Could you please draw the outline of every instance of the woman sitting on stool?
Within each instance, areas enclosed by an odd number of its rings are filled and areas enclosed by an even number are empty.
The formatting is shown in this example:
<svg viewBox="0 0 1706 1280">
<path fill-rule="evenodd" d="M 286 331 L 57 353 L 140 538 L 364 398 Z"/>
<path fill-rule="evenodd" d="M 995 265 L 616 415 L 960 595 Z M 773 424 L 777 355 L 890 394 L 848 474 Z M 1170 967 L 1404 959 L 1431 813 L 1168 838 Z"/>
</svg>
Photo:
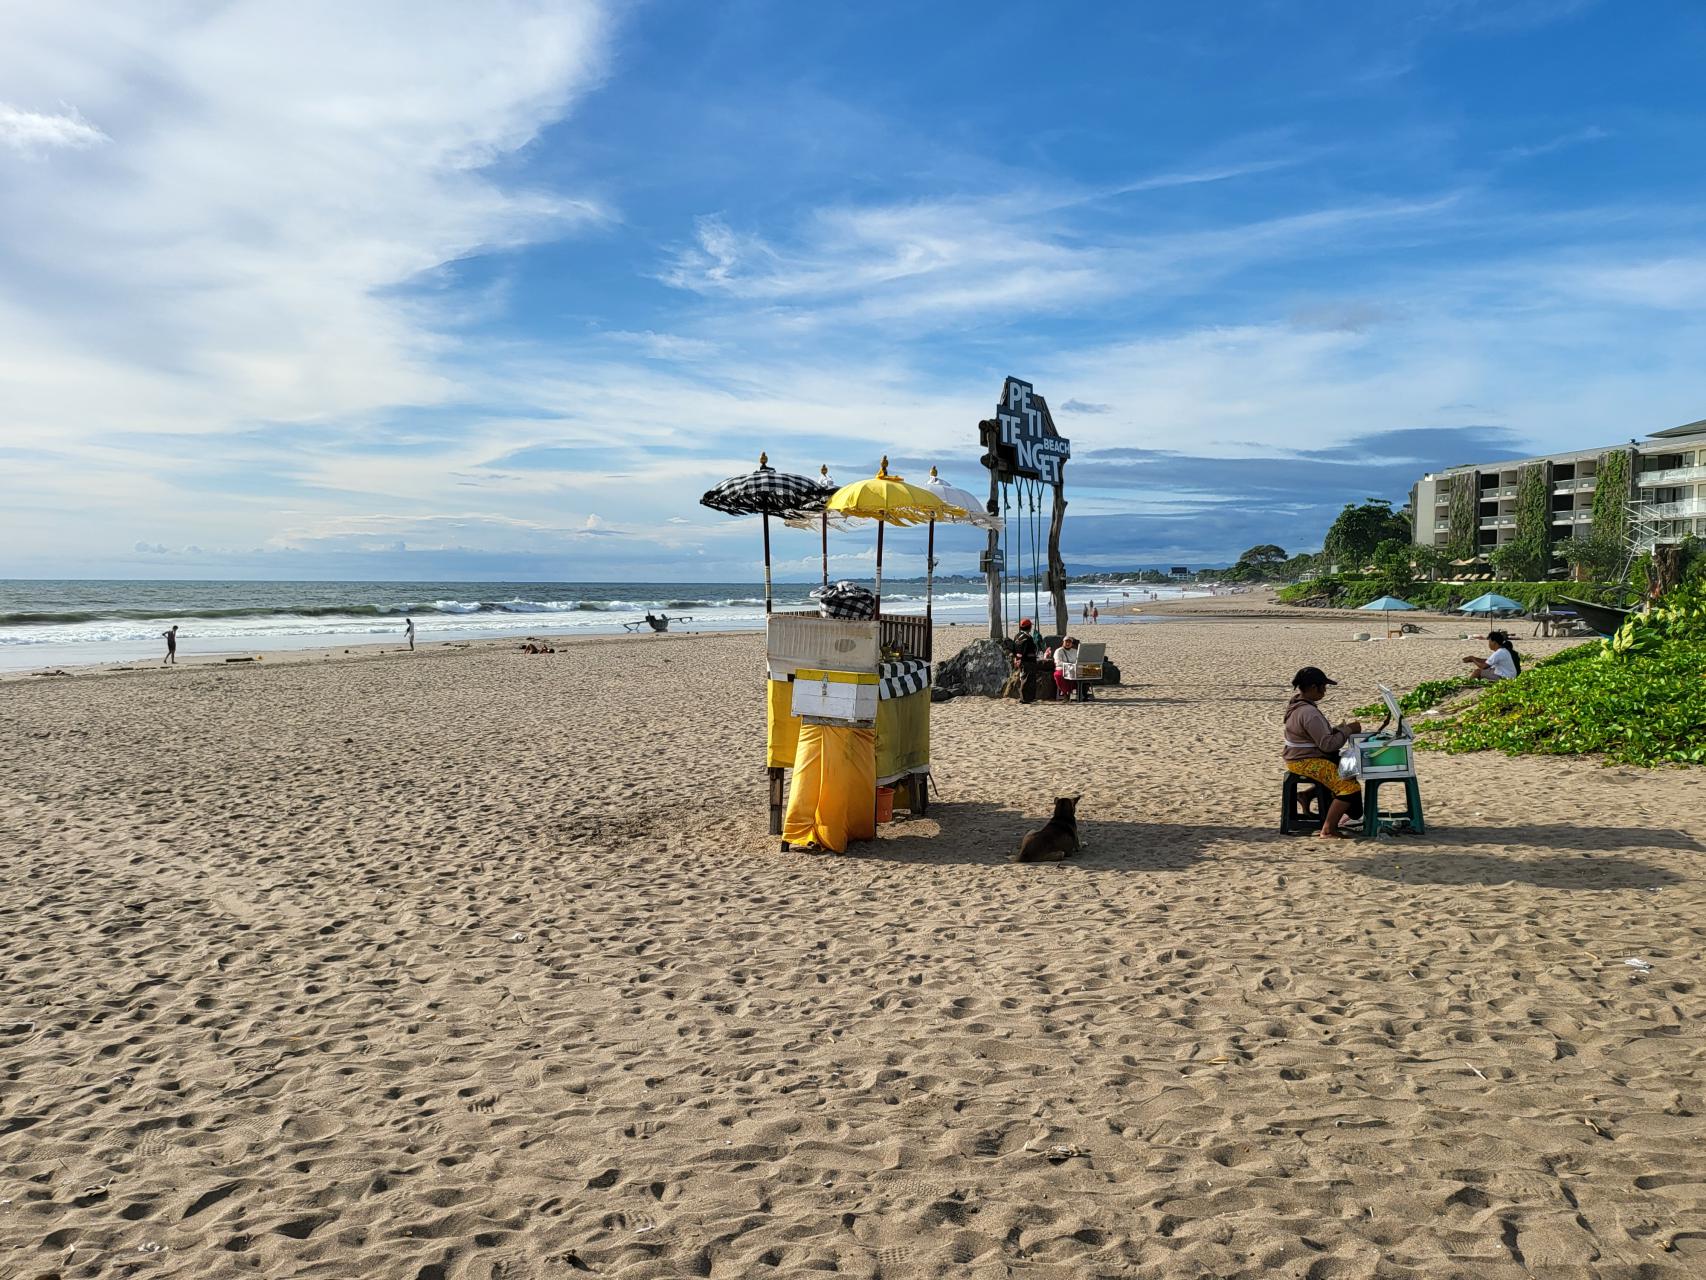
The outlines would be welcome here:
<svg viewBox="0 0 1706 1280">
<path fill-rule="evenodd" d="M 1318 836 L 1335 839 L 1345 834 L 1340 825 L 1360 820 L 1363 814 L 1361 787 L 1357 781 L 1340 777 L 1337 766 L 1338 752 L 1352 733 L 1361 732 L 1360 722 L 1350 720 L 1334 727 L 1316 704 L 1324 697 L 1327 686 L 1336 684 L 1317 667 L 1309 666 L 1298 671 L 1292 682 L 1295 691 L 1285 716 L 1282 758 L 1288 771 L 1309 780 L 1331 793 L 1333 798 Z"/>
<path fill-rule="evenodd" d="M 1053 654 L 1055 666 L 1053 676 L 1059 698 L 1068 701 L 1076 690 L 1081 701 L 1090 698 L 1089 689 L 1080 681 L 1063 673 L 1062 667 L 1070 668 L 1075 671 L 1077 667 L 1079 642 L 1076 638 L 1067 635 Z"/>
</svg>

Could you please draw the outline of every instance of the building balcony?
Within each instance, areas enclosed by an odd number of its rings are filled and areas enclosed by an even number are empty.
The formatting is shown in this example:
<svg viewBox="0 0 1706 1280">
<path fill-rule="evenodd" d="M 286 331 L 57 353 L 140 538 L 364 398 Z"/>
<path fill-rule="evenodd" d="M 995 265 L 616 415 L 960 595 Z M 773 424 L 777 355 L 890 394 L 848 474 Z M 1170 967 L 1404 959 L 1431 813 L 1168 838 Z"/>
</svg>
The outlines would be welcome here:
<svg viewBox="0 0 1706 1280">
<path fill-rule="evenodd" d="M 1596 487 L 1596 479 L 1590 478 L 1561 481 L 1554 483 L 1552 491 L 1554 495 L 1565 495 L 1592 492 Z"/>
<path fill-rule="evenodd" d="M 1516 516 L 1483 517 L 1478 527 L 1482 530 L 1514 529 L 1516 525 Z"/>
<path fill-rule="evenodd" d="M 1706 465 L 1644 472 L 1638 474 L 1637 483 L 1640 488 L 1647 489 L 1689 485 L 1697 483 L 1706 483 Z"/>
<path fill-rule="evenodd" d="M 1480 490 L 1480 501 L 1489 501 L 1497 499 L 1514 499 L 1517 495 L 1517 485 L 1503 485 L 1496 488 Z"/>
<path fill-rule="evenodd" d="M 1681 501 L 1651 505 L 1640 508 L 1641 516 L 1651 520 L 1675 520 L 1706 516 L 1706 499 L 1695 498 Z"/>
<path fill-rule="evenodd" d="M 1436 521 L 1434 528 L 1434 533 L 1449 533 L 1451 526 L 1449 521 Z"/>
<path fill-rule="evenodd" d="M 1557 511 L 1552 514 L 1552 524 L 1582 524 L 1591 523 L 1593 517 L 1591 511 L 1587 510 L 1577 511 Z"/>
</svg>

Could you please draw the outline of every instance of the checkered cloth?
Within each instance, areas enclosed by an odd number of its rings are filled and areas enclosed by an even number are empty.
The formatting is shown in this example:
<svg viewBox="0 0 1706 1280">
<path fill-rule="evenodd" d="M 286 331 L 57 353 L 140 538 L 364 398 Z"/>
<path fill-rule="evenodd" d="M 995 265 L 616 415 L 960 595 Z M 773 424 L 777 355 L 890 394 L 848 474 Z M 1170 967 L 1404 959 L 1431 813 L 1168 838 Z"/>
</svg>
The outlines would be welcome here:
<svg viewBox="0 0 1706 1280">
<path fill-rule="evenodd" d="M 843 580 L 826 587 L 812 589 L 811 596 L 819 601 L 820 613 L 822 617 L 858 620 L 869 620 L 875 617 L 876 598 L 872 591 L 852 581 Z"/>
<path fill-rule="evenodd" d="M 702 505 L 732 515 L 764 514 L 782 517 L 822 511 L 835 491 L 821 484 L 817 479 L 778 471 L 766 465 L 752 472 L 724 480 L 701 497 Z"/>
<path fill-rule="evenodd" d="M 907 697 L 928 688 L 931 682 L 930 662 L 923 659 L 906 659 L 898 662 L 881 662 L 878 669 L 879 681 L 879 699 L 884 700 Z"/>
</svg>

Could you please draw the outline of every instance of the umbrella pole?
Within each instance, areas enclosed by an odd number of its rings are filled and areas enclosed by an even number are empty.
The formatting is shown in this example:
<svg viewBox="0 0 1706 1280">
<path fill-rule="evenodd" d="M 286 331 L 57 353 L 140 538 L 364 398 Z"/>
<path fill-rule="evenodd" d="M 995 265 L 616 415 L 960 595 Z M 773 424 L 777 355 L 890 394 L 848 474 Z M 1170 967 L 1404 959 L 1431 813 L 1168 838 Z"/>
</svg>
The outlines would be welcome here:
<svg viewBox="0 0 1706 1280">
<path fill-rule="evenodd" d="M 765 584 L 765 607 L 767 616 L 772 612 L 772 572 L 770 538 L 768 524 L 768 512 L 762 514 Z"/>
<path fill-rule="evenodd" d="M 928 524 L 927 547 L 926 610 L 926 637 L 933 637 L 932 623 L 933 603 L 934 537 L 935 521 L 932 517 Z M 927 639 L 927 645 L 933 645 L 933 639 Z M 930 656 L 928 648 L 925 658 Z"/>
<path fill-rule="evenodd" d="M 875 578 L 875 596 L 874 617 L 880 619 L 881 609 L 882 562 L 883 550 L 885 521 L 878 519 Z"/>
<path fill-rule="evenodd" d="M 820 518 L 822 542 L 822 563 L 823 585 L 826 589 L 829 585 L 828 568 L 827 531 L 827 509 Z"/>
</svg>

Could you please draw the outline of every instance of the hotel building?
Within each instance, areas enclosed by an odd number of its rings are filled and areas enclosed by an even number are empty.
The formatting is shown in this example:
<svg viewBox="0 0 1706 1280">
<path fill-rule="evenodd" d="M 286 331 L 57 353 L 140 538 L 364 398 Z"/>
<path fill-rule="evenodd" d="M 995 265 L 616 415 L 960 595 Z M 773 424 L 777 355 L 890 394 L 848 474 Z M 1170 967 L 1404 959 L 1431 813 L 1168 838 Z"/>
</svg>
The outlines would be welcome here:
<svg viewBox="0 0 1706 1280">
<path fill-rule="evenodd" d="M 1592 534 L 1594 501 L 1603 479 L 1619 488 L 1618 499 L 1627 509 L 1627 531 L 1636 551 L 1650 551 L 1654 545 L 1679 541 L 1690 534 L 1706 537 L 1706 420 L 1655 433 L 1638 442 L 1516 460 L 1456 467 L 1424 475 L 1410 491 L 1414 541 L 1419 545 L 1436 547 L 1459 558 L 1471 541 L 1479 558 L 1518 537 L 1518 493 L 1528 469 L 1538 467 L 1548 506 L 1549 541 L 1553 544 Z"/>
</svg>

